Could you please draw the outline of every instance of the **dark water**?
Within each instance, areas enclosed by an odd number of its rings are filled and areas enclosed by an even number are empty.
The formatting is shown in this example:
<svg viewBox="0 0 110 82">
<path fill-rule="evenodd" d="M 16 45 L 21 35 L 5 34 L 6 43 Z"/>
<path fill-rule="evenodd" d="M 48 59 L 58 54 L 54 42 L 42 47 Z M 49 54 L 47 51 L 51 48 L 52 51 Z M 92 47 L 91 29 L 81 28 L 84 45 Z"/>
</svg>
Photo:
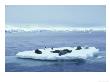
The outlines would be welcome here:
<svg viewBox="0 0 110 82">
<path fill-rule="evenodd" d="M 106 64 L 105 60 L 106 56 L 106 33 L 104 32 L 91 32 L 93 33 L 85 32 L 53 32 L 44 31 L 40 32 L 31 32 L 13 33 L 6 33 L 6 67 L 6 71 L 11 72 L 11 71 L 18 72 L 36 72 L 34 71 L 41 72 L 50 72 L 48 71 L 55 72 L 105 72 L 106 70 Z M 75 60 L 69 61 L 59 61 L 61 60 L 55 61 L 44 61 L 28 59 L 20 59 L 16 58 L 15 54 L 21 51 L 32 50 L 38 48 L 44 48 L 45 46 L 50 47 L 70 47 L 79 46 L 77 45 L 86 46 L 84 45 L 93 46 L 100 49 L 100 54 L 99 52 L 98 56 L 86 59 L 87 60 L 82 60 L 73 61 Z"/>
</svg>

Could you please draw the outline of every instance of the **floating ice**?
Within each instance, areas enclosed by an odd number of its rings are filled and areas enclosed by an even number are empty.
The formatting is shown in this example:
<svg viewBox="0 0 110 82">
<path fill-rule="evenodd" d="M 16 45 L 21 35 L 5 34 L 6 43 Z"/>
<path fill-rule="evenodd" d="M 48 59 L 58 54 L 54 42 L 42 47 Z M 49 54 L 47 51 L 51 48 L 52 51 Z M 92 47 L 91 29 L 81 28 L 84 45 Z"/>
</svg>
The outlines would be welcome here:
<svg viewBox="0 0 110 82">
<path fill-rule="evenodd" d="M 16 56 L 20 58 L 29 58 L 33 59 L 48 60 L 59 60 L 57 59 L 71 60 L 77 58 L 81 58 L 85 59 L 89 57 L 93 57 L 95 53 L 98 53 L 99 51 L 99 49 L 97 49 L 94 47 L 90 47 L 87 49 L 86 50 L 83 46 L 81 50 L 76 50 L 76 47 L 72 48 L 73 47 L 62 47 L 60 48 L 55 48 L 52 50 L 51 48 L 41 49 L 38 50 L 42 51 L 42 54 L 37 54 L 36 55 L 35 50 L 29 51 L 25 51 L 17 53 Z M 59 56 L 59 54 L 57 53 L 53 53 L 50 51 L 57 50 L 63 50 L 64 49 L 68 49 L 73 51 L 70 53 L 68 53 L 64 55 Z"/>
</svg>

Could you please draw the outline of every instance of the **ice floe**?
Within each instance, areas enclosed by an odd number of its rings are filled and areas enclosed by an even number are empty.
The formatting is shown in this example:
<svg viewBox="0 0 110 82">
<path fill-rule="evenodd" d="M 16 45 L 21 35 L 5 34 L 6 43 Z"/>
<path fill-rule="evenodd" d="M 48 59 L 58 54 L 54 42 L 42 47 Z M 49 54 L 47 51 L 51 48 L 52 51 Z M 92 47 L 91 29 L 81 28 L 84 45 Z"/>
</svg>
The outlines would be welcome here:
<svg viewBox="0 0 110 82">
<path fill-rule="evenodd" d="M 78 51 L 77 47 L 72 48 L 74 47 L 62 47 L 60 48 L 52 48 L 54 49 L 49 48 L 43 49 L 39 49 L 42 53 L 39 54 L 35 53 L 35 50 L 30 51 L 26 51 L 20 52 L 16 54 L 16 57 L 21 58 L 29 58 L 33 59 L 46 60 L 60 60 L 58 59 L 71 60 L 76 58 L 80 58 L 85 59 L 89 57 L 93 57 L 94 55 L 95 54 L 99 52 L 99 49 L 98 49 L 94 47 L 84 48 L 86 47 L 81 47 L 80 51 L 79 49 Z M 63 49 L 73 50 L 69 53 L 67 53 L 63 55 L 59 55 L 59 53 L 54 53 L 51 51 L 60 50 L 65 50 Z"/>
</svg>

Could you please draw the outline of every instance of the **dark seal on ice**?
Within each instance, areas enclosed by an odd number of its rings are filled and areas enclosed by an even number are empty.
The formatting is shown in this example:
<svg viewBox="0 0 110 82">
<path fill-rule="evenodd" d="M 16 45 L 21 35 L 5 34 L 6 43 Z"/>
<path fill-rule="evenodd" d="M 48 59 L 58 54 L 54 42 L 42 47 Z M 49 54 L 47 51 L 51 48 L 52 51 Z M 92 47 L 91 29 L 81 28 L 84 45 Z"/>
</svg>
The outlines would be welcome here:
<svg viewBox="0 0 110 82">
<path fill-rule="evenodd" d="M 35 53 L 40 54 L 42 54 L 42 50 L 41 52 L 38 48 L 37 50 L 36 48 Z"/>
<path fill-rule="evenodd" d="M 64 55 L 68 53 L 71 53 L 72 51 L 73 50 L 63 49 L 65 50 L 60 50 L 50 51 L 53 53 L 58 53 L 60 55 L 58 56 Z"/>
<path fill-rule="evenodd" d="M 76 50 L 81 50 L 82 49 L 81 46 L 77 46 Z"/>
</svg>

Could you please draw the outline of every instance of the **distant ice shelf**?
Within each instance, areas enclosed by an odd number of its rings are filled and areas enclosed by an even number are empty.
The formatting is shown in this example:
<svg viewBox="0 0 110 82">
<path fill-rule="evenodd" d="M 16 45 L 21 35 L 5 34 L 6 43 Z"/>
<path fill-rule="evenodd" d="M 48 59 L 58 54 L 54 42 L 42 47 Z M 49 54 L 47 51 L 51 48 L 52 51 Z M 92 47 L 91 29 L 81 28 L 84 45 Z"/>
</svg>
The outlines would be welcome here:
<svg viewBox="0 0 110 82">
<path fill-rule="evenodd" d="M 5 31 L 8 32 L 28 32 L 41 31 L 39 32 L 44 31 L 65 31 L 63 32 L 76 31 L 87 32 L 100 31 L 104 31 L 105 33 L 106 28 L 105 30 L 105 26 L 101 26 L 87 27 L 79 27 L 65 26 L 51 26 L 47 25 L 49 26 L 43 25 L 45 26 L 39 25 L 6 25 Z"/>
<path fill-rule="evenodd" d="M 33 59 L 48 60 L 57 60 L 61 59 L 62 61 L 62 59 L 67 60 L 71 60 L 76 58 L 80 58 L 85 59 L 89 57 L 93 57 L 95 54 L 99 52 L 99 49 L 97 49 L 94 47 L 90 47 L 87 49 L 86 50 L 83 46 L 82 49 L 78 50 L 76 50 L 76 47 L 72 48 L 73 47 L 62 47 L 60 48 L 53 48 L 53 50 L 51 48 L 41 49 L 38 50 L 42 51 L 42 54 L 37 54 L 36 55 L 35 50 L 30 51 L 26 51 L 20 52 L 16 54 L 16 57 L 21 58 L 29 58 Z M 68 53 L 64 55 L 59 56 L 59 54 L 57 53 L 52 53 L 52 51 L 55 50 L 63 50 L 64 49 L 68 49 L 73 51 L 70 53 Z"/>
</svg>

